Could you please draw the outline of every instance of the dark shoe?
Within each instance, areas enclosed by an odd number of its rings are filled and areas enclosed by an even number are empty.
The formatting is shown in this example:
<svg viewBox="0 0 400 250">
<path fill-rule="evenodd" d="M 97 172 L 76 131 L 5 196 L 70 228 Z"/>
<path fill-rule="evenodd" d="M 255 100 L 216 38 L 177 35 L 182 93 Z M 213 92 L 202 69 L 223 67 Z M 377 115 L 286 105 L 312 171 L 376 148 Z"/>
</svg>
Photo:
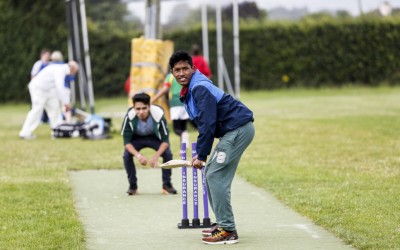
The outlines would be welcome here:
<svg viewBox="0 0 400 250">
<path fill-rule="evenodd" d="M 218 230 L 219 227 L 217 223 L 213 223 L 211 226 L 211 228 L 202 230 L 202 235 L 203 237 L 207 237 L 211 236 L 214 231 Z"/>
<path fill-rule="evenodd" d="M 127 194 L 130 195 L 136 195 L 137 193 L 137 188 L 130 188 L 127 190 Z"/>
<path fill-rule="evenodd" d="M 177 190 L 171 185 L 173 184 L 163 184 L 163 190 L 162 190 L 164 194 L 177 194 Z"/>
<path fill-rule="evenodd" d="M 202 238 L 202 242 L 206 244 L 234 244 L 239 242 L 239 238 L 237 234 L 236 230 L 231 232 L 226 231 L 222 228 L 218 228 L 218 229 L 214 231 L 210 237 L 208 237 Z"/>
</svg>

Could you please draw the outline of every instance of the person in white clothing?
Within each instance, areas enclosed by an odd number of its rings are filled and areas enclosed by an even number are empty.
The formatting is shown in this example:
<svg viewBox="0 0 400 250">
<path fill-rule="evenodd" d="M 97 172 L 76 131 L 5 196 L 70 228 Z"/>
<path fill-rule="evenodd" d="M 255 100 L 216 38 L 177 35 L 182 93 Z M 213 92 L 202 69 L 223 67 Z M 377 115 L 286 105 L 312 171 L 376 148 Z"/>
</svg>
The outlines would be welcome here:
<svg viewBox="0 0 400 250">
<path fill-rule="evenodd" d="M 32 79 L 44 68 L 49 64 L 51 55 L 51 51 L 47 49 L 43 49 L 40 54 L 40 60 L 36 61 L 33 66 L 31 70 L 31 79 Z"/>
<path fill-rule="evenodd" d="M 31 70 L 31 80 L 44 68 L 48 65 L 49 65 L 51 58 L 51 52 L 50 50 L 45 48 L 46 49 L 42 49 L 40 53 L 40 59 L 34 63 L 34 64 Z M 49 119 L 47 113 L 44 111 L 42 114 L 41 118 L 40 118 L 42 123 L 48 123 L 49 121 L 48 122 Z"/>
<path fill-rule="evenodd" d="M 28 86 L 31 98 L 32 107 L 27 116 L 19 135 L 21 139 L 34 139 L 33 131 L 37 128 L 40 122 L 40 117 L 45 109 L 50 119 L 50 128 L 54 129 L 63 122 L 61 113 L 60 102 L 67 111 L 71 109 L 70 102 L 70 89 L 65 87 L 64 83 L 66 76 L 75 74 L 80 69 L 76 61 L 71 61 L 66 64 L 50 64 L 39 72 L 31 81 Z"/>
</svg>

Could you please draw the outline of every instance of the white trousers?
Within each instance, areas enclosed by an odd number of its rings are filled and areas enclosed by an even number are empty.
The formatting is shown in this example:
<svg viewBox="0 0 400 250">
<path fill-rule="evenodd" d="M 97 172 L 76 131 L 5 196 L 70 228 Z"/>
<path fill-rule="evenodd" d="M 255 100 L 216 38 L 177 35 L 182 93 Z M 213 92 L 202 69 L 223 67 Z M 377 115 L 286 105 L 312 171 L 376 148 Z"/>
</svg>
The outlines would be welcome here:
<svg viewBox="0 0 400 250">
<path fill-rule="evenodd" d="M 189 118 L 189 116 L 184 107 L 185 106 L 175 106 L 170 108 L 170 112 L 171 120 L 188 120 Z"/>
<path fill-rule="evenodd" d="M 33 131 L 39 126 L 41 115 L 45 109 L 50 120 L 50 124 L 51 130 L 55 128 L 63 122 L 62 117 L 62 113 L 60 105 L 60 101 L 58 97 L 56 89 L 54 88 L 48 91 L 36 88 L 29 85 L 29 89 L 32 105 L 31 109 L 28 114 L 21 130 L 18 136 L 27 136 L 32 135 Z"/>
</svg>

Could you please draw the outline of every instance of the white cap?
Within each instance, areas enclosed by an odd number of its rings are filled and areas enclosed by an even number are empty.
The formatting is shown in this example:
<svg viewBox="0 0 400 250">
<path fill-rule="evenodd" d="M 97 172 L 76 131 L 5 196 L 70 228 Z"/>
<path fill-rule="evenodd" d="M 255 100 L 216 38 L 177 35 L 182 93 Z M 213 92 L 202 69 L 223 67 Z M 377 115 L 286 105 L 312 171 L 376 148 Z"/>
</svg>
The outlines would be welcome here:
<svg viewBox="0 0 400 250">
<path fill-rule="evenodd" d="M 63 59 L 63 56 L 61 52 L 59 51 L 56 51 L 52 52 L 52 53 L 50 57 L 51 61 L 61 61 L 62 63 Z"/>
</svg>

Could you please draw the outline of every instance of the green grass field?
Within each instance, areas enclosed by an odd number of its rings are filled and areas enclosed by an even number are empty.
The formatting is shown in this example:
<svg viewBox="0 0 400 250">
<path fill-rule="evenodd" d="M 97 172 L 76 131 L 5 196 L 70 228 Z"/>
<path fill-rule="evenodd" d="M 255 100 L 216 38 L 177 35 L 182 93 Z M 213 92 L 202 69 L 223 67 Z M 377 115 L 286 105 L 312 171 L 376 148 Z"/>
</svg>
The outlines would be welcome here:
<svg viewBox="0 0 400 250">
<path fill-rule="evenodd" d="M 243 157 L 238 171 L 240 175 L 252 183 L 270 192 L 287 205 L 333 233 L 358 249 L 400 249 L 400 151 L 400 88 L 343 88 L 345 89 L 294 90 L 242 93 L 242 101 L 255 112 L 256 138 Z M 68 170 L 95 169 L 122 169 L 122 140 L 119 134 L 122 118 L 117 115 L 113 118 L 113 138 L 108 140 L 89 141 L 80 139 L 65 139 L 51 140 L 48 125 L 41 125 L 36 132 L 38 138 L 32 142 L 18 139 L 18 134 L 30 105 L 0 105 L 0 249 L 85 249 L 85 232 L 74 208 L 72 190 L 68 178 Z M 117 99 L 97 100 L 96 109 L 98 113 L 118 114 L 126 112 L 127 99 Z M 172 149 L 175 154 L 178 150 L 178 138 L 171 134 Z M 196 138 L 193 130 L 190 138 Z"/>
</svg>

